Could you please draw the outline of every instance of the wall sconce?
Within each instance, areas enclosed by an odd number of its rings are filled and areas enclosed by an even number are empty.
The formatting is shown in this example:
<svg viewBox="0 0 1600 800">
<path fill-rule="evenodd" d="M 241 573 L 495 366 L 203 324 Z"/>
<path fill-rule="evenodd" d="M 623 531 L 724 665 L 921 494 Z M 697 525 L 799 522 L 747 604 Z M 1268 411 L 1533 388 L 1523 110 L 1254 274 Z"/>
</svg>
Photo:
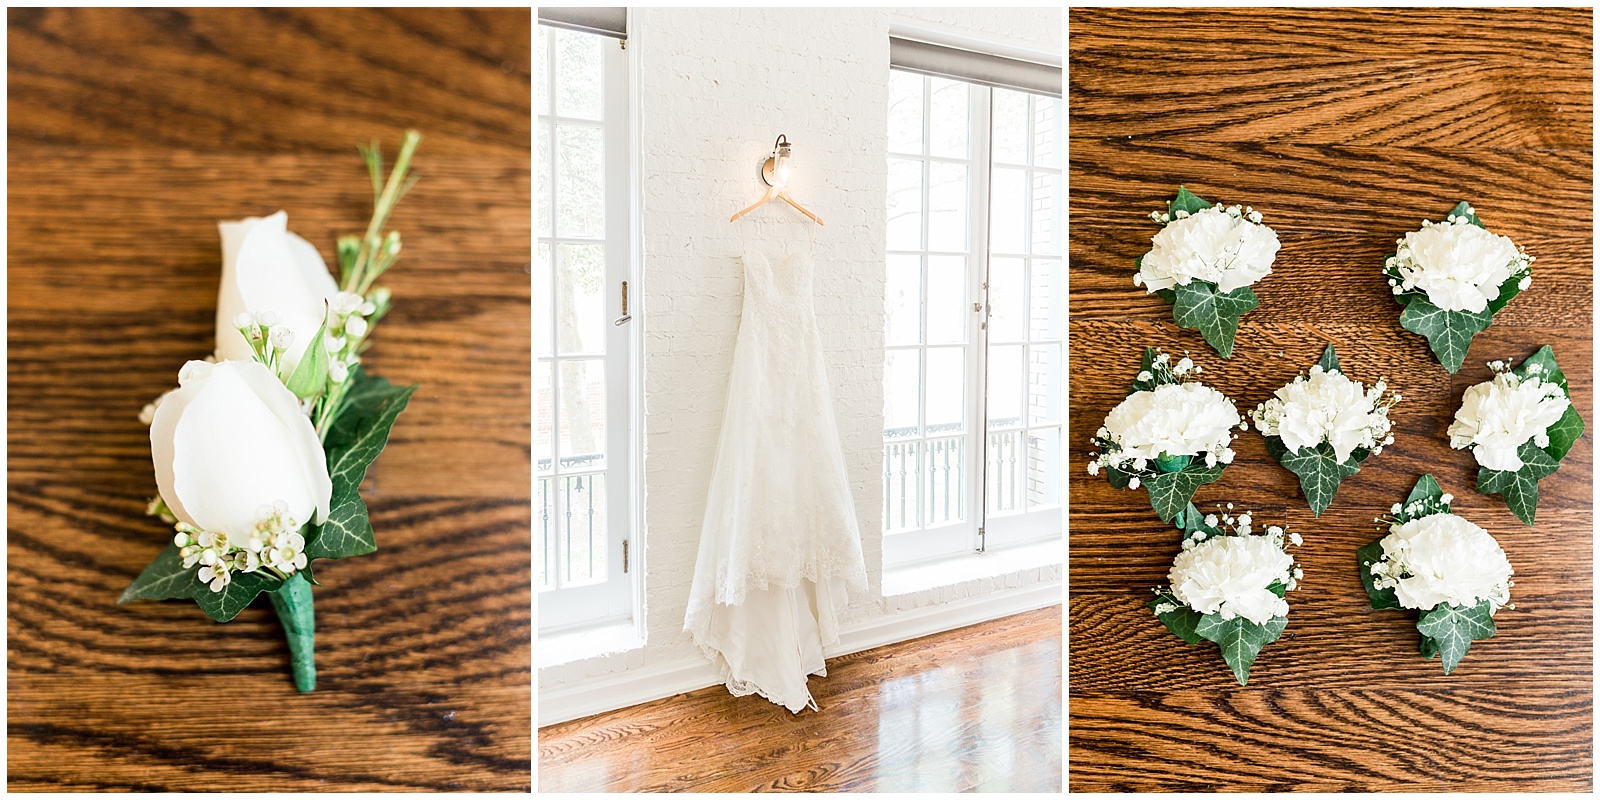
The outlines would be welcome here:
<svg viewBox="0 0 1600 800">
<path fill-rule="evenodd" d="M 775 142 L 772 154 L 764 163 L 762 169 L 762 178 L 770 186 L 781 188 L 785 187 L 793 168 L 791 146 L 785 135 L 780 134 Z"/>
</svg>

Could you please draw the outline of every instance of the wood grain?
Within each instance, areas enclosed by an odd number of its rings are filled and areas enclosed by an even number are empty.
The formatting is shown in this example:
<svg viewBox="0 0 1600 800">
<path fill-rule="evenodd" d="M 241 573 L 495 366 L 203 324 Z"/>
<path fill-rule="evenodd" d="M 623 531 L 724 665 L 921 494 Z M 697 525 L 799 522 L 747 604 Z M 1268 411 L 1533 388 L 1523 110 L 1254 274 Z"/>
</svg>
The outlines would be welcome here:
<svg viewBox="0 0 1600 800">
<path fill-rule="evenodd" d="M 1060 791 L 1061 753 L 1060 605 L 829 660 L 827 678 L 810 684 L 821 711 L 795 715 L 754 695 L 735 699 L 721 685 L 539 730 L 539 792 L 794 791 L 835 792 Z"/>
<path fill-rule="evenodd" d="M 1450 449 L 1444 432 L 1466 387 L 1489 378 L 1488 359 L 1521 359 L 1548 343 L 1571 378 L 1574 402 L 1593 428 L 1591 12 L 1585 10 L 1157 11 L 1100 9 L 1069 13 L 1070 241 L 1070 381 L 1069 776 L 1072 790 L 1582 790 L 1592 787 L 1592 433 L 1583 436 L 1555 476 L 1542 481 L 1537 527 L 1522 526 L 1499 500 L 1476 493 L 1473 457 Z M 1144 608 L 1152 587 L 1163 585 L 1180 537 L 1156 518 L 1143 494 L 1118 491 L 1084 472 L 1090 434 L 1126 393 L 1143 345 L 1190 353 L 1206 379 L 1247 411 L 1312 363 L 1330 342 L 1351 375 L 1369 382 L 1383 375 L 1405 398 L 1391 413 L 1397 441 L 1346 481 L 1322 518 L 1311 517 L 1294 476 L 1269 456 L 1258 433 L 1240 436 L 1236 463 L 1195 497 L 1202 506 L 1228 501 L 1302 533 L 1303 588 L 1292 595 L 1289 630 L 1262 653 L 1245 688 L 1235 684 L 1212 645 L 1185 646 Z M 1456 510 L 1494 533 L 1517 570 L 1514 608 L 1501 612 L 1495 638 L 1478 642 L 1452 676 L 1418 655 L 1414 613 L 1370 610 L 1356 574 L 1355 550 L 1380 535 L 1372 522 L 1426 471 L 1456 495 Z M 1283 242 L 1273 273 L 1255 287 L 1262 305 L 1243 319 L 1234 356 L 1226 360 L 1172 321 L 1170 306 L 1132 286 L 1133 263 L 1157 229 L 1140 215 L 1161 206 L 1181 182 L 1205 198 L 1255 205 Z M 1445 373 L 1422 338 L 1405 331 L 1379 270 L 1396 237 L 1469 198 L 1492 231 L 1509 235 L 1536 256 L 1533 290 L 1515 300 L 1474 343 L 1461 373 Z"/>
<path fill-rule="evenodd" d="M 8 310 L 8 786 L 23 791 L 120 790 L 531 790 L 529 410 L 530 26 L 528 10 L 29 10 L 9 11 Z M 185 602 L 113 605 L 121 589 L 159 552 L 168 534 L 142 511 L 155 489 L 139 407 L 172 385 L 183 361 L 210 353 L 220 257 L 216 220 L 288 210 L 291 226 L 331 259 L 334 236 L 364 228 L 372 197 L 356 145 L 378 137 L 391 157 L 406 126 L 426 134 L 415 164 L 421 179 L 392 220 L 407 249 L 387 281 L 396 299 L 366 360 L 371 370 L 398 383 L 422 384 L 364 487 L 380 551 L 318 568 L 318 688 L 307 696 L 293 691 L 281 629 L 264 599 L 222 628 Z"/>
</svg>

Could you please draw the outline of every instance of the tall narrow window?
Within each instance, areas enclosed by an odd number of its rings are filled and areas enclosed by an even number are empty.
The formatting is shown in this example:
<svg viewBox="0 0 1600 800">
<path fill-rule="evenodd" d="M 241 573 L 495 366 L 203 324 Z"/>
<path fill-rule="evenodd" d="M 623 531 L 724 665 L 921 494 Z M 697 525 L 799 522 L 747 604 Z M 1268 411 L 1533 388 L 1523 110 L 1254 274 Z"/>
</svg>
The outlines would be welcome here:
<svg viewBox="0 0 1600 800">
<path fill-rule="evenodd" d="M 538 414 L 538 569 L 541 629 L 626 616 L 632 606 L 625 554 L 630 522 L 630 326 L 612 324 L 621 313 L 628 268 L 626 61 L 618 42 L 598 35 L 538 26 L 538 263 L 535 281 Z"/>
<path fill-rule="evenodd" d="M 1060 100 L 897 70 L 890 70 L 883 508 L 886 564 L 902 563 L 1059 533 L 1061 362 L 1061 231 Z M 993 538 L 988 520 L 1007 517 Z"/>
</svg>

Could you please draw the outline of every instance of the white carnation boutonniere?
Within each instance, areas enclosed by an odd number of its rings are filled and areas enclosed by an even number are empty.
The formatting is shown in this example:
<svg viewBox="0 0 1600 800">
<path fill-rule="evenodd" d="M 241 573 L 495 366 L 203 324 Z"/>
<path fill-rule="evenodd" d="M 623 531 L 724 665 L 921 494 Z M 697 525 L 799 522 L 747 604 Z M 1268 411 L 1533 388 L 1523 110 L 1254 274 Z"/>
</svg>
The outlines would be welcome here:
<svg viewBox="0 0 1600 800">
<path fill-rule="evenodd" d="M 1191 498 L 1200 486 L 1216 481 L 1235 455 L 1231 445 L 1243 423 L 1231 399 L 1194 379 L 1203 369 L 1186 356 L 1174 362 L 1168 354 L 1147 346 L 1138 374 L 1128 396 L 1109 413 L 1091 441 L 1097 449 L 1087 467 L 1091 476 L 1104 471 L 1113 488 L 1147 490 L 1152 507 L 1163 521 L 1184 525 L 1182 516 L 1193 509 Z"/>
<path fill-rule="evenodd" d="M 1318 362 L 1248 414 L 1265 439 L 1268 452 L 1297 476 L 1313 515 L 1318 516 L 1330 505 L 1341 482 L 1359 471 L 1362 462 L 1394 441 L 1387 412 L 1401 397 L 1397 394 L 1385 394 L 1388 384 L 1382 379 L 1369 387 L 1344 375 L 1334 348 L 1330 343 Z"/>
<path fill-rule="evenodd" d="M 260 594 L 268 594 L 288 636 L 294 685 L 303 692 L 315 688 L 313 574 L 314 562 L 376 551 L 375 538 L 359 488 L 367 470 L 385 446 L 391 428 L 417 386 L 397 387 L 362 370 L 361 361 L 375 325 L 389 311 L 390 291 L 375 283 L 400 257 L 399 233 L 384 231 L 389 215 L 411 184 L 405 177 L 421 135 L 411 130 L 386 181 L 376 142 L 363 150 L 374 189 L 374 214 L 365 235 L 341 237 L 337 243 L 339 279 L 332 277 L 314 246 L 289 231 L 285 213 L 218 224 L 223 240 L 222 282 L 219 289 L 215 356 L 188 362 L 179 373 L 179 386 L 145 408 L 140 418 L 150 425 L 151 454 L 159 493 L 147 510 L 174 528 L 170 544 L 122 594 L 118 602 L 191 598 L 214 621 L 229 622 Z"/>
<path fill-rule="evenodd" d="M 1508 607 L 1514 571 L 1504 551 L 1489 532 L 1451 511 L 1452 495 L 1444 493 L 1431 474 L 1421 477 L 1404 503 L 1395 504 L 1387 516 L 1376 518 L 1387 534 L 1357 551 L 1360 575 L 1373 609 L 1414 609 L 1421 612 L 1416 626 L 1421 635 L 1420 650 L 1425 658 L 1441 657 L 1445 674 L 1451 674 L 1474 641 L 1491 638 L 1496 632 L 1495 613 Z"/>
<path fill-rule="evenodd" d="M 1462 403 L 1447 431 L 1453 449 L 1470 449 L 1480 467 L 1476 488 L 1484 494 L 1501 494 L 1515 516 L 1530 526 L 1534 525 L 1539 481 L 1557 471 L 1560 463 L 1586 427 L 1571 399 L 1567 381 L 1556 362 L 1551 348 L 1546 344 L 1513 370 L 1503 361 L 1489 362 L 1495 377 L 1465 390 Z"/>
<path fill-rule="evenodd" d="M 1207 639 L 1218 644 L 1224 659 L 1240 685 L 1246 684 L 1252 664 L 1263 647 L 1279 638 L 1287 626 L 1288 605 L 1285 595 L 1298 587 L 1304 575 L 1286 550 L 1286 544 L 1300 545 L 1302 537 L 1273 524 L 1257 535 L 1251 513 L 1233 514 L 1233 503 L 1204 516 L 1186 517 L 1183 546 L 1169 571 L 1169 587 L 1155 589 L 1156 597 L 1148 607 L 1170 631 L 1191 645 Z"/>
<path fill-rule="evenodd" d="M 1180 186 L 1176 198 L 1169 203 L 1166 211 L 1152 211 L 1149 217 L 1163 227 L 1152 239 L 1152 249 L 1137 260 L 1133 283 L 1173 304 L 1173 318 L 1180 327 L 1197 330 L 1224 359 L 1231 355 L 1240 318 L 1260 303 L 1250 287 L 1269 273 L 1280 246 L 1276 232 L 1262 223 L 1262 215 L 1251 207 L 1213 205 Z"/>
<path fill-rule="evenodd" d="M 1383 271 L 1396 301 L 1404 308 L 1399 319 L 1404 328 L 1425 337 L 1442 365 L 1451 373 L 1457 372 L 1465 359 L 1472 337 L 1490 326 L 1493 316 L 1531 283 L 1531 263 L 1536 260 L 1506 236 L 1489 233 L 1468 203 L 1461 202 L 1440 222 L 1422 221 L 1422 228 L 1396 240 L 1397 251 L 1387 259 Z"/>
</svg>

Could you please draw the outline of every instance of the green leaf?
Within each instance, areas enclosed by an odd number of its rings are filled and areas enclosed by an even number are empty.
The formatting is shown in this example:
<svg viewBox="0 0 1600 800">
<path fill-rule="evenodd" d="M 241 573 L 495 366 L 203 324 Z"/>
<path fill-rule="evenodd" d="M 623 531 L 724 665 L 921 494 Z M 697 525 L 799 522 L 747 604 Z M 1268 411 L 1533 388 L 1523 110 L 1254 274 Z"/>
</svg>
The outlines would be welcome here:
<svg viewBox="0 0 1600 800">
<path fill-rule="evenodd" d="M 329 358 L 324 342 L 329 311 L 325 310 L 324 319 L 307 347 L 291 376 L 284 383 L 295 395 L 303 399 L 308 399 L 319 395 L 326 389 L 328 372 Z"/>
<path fill-rule="evenodd" d="M 1541 380 L 1556 383 L 1566 391 L 1568 385 L 1566 377 L 1554 358 L 1553 349 L 1548 345 L 1544 345 L 1511 371 L 1520 378 L 1527 378 L 1530 374 L 1529 366 L 1537 364 L 1541 368 L 1538 374 Z"/>
<path fill-rule="evenodd" d="M 366 507 L 359 494 L 359 488 L 368 468 L 386 445 L 391 427 L 418 386 L 395 387 L 383 379 L 372 377 L 358 369 L 354 374 L 348 395 L 329 431 L 326 443 L 332 490 L 329 517 L 307 537 L 306 555 L 310 558 L 340 558 L 374 552 L 376 545 Z"/>
<path fill-rule="evenodd" d="M 1220 614 L 1204 615 L 1196 627 L 1196 633 L 1220 646 L 1223 657 L 1241 686 L 1247 683 L 1249 670 L 1259 652 L 1265 645 L 1277 640 L 1285 629 L 1287 622 L 1286 617 L 1275 617 L 1262 625 L 1258 625 L 1242 617 L 1236 617 L 1230 620 L 1223 620 Z"/>
<path fill-rule="evenodd" d="M 1219 292 L 1216 284 L 1197 280 L 1176 286 L 1176 301 L 1174 305 L 1174 319 L 1180 327 L 1198 330 L 1209 344 L 1224 358 L 1231 357 L 1240 317 L 1257 306 L 1260 302 L 1249 286 L 1245 286 L 1226 293 Z"/>
<path fill-rule="evenodd" d="M 1153 376 L 1156 353 L 1155 349 L 1147 346 L 1144 351 L 1140 366 L 1129 394 L 1141 391 L 1153 391 L 1157 386 L 1154 377 L 1150 380 L 1137 380 L 1138 374 L 1151 373 Z"/>
<path fill-rule="evenodd" d="M 1492 313 L 1486 309 L 1480 312 L 1446 311 L 1435 306 L 1424 296 L 1415 294 L 1405 306 L 1400 319 L 1402 327 L 1427 338 L 1431 348 L 1442 365 L 1451 373 L 1457 372 L 1466 357 L 1471 340 L 1477 333 L 1486 329 L 1492 320 Z"/>
<path fill-rule="evenodd" d="M 1331 504 L 1341 481 L 1359 472 L 1359 460 L 1354 454 L 1348 461 L 1339 462 L 1331 445 L 1323 441 L 1314 448 L 1304 448 L 1294 451 L 1287 450 L 1279 436 L 1265 436 L 1267 449 L 1280 463 L 1298 476 L 1301 487 L 1314 516 L 1319 516 Z"/>
<path fill-rule="evenodd" d="M 162 600 L 194 597 L 198 591 L 209 591 L 209 587 L 199 581 L 196 568 L 183 568 L 179 547 L 171 543 L 122 593 L 117 602 L 122 604 L 135 600 Z"/>
<path fill-rule="evenodd" d="M 1180 471 L 1188 466 L 1192 461 L 1192 455 L 1169 456 L 1162 454 L 1153 460 L 1152 464 L 1158 472 L 1167 473 Z"/>
<path fill-rule="evenodd" d="M 1275 580 L 1266 588 L 1281 599 L 1285 597 L 1288 589 L 1287 585 L 1283 582 L 1279 580 Z"/>
<path fill-rule="evenodd" d="M 1171 289 L 1160 289 L 1155 292 L 1155 294 L 1169 304 L 1175 303 L 1176 299 L 1176 293 Z"/>
<path fill-rule="evenodd" d="M 1407 505 L 1420 500 L 1442 498 L 1443 492 L 1442 488 L 1431 474 L 1425 474 L 1419 478 L 1403 505 Z"/>
<path fill-rule="evenodd" d="M 1512 275 L 1502 284 L 1496 297 L 1488 302 L 1486 310 L 1491 317 L 1502 309 L 1521 292 L 1519 286 L 1522 275 Z"/>
<path fill-rule="evenodd" d="M 1208 468 L 1200 461 L 1178 472 L 1160 474 L 1142 480 L 1142 486 L 1147 489 L 1152 507 L 1163 522 L 1171 522 L 1189 505 L 1194 494 L 1200 486 L 1216 481 L 1220 478 L 1224 465 L 1220 464 Z"/>
<path fill-rule="evenodd" d="M 1113 488 L 1121 490 L 1128 488 L 1130 475 L 1127 473 L 1110 466 L 1106 466 L 1105 473 L 1108 481 Z"/>
<path fill-rule="evenodd" d="M 1446 220 L 1450 216 L 1463 216 L 1467 217 L 1470 223 L 1481 228 L 1486 228 L 1478 217 L 1472 212 L 1470 203 L 1463 201 L 1457 204 L 1446 216 Z"/>
<path fill-rule="evenodd" d="M 1517 471 L 1506 471 L 1480 468 L 1477 487 L 1481 493 L 1502 495 L 1512 513 L 1530 527 L 1534 524 L 1538 494 L 1537 481 L 1556 472 L 1558 464 L 1546 451 L 1538 447 L 1530 440 L 1519 447 L 1517 455 L 1523 460 L 1523 466 Z"/>
<path fill-rule="evenodd" d="M 1576 407 L 1570 405 L 1564 415 L 1546 430 L 1550 444 L 1543 449 L 1555 461 L 1560 462 L 1585 431 L 1585 424 Z M 1555 383 L 1570 395 L 1567 379 L 1557 363 L 1550 345 L 1544 345 L 1512 371 L 1519 377 L 1526 378 L 1531 374 L 1529 367 L 1536 364 L 1541 368 L 1538 374 L 1541 380 Z"/>
<path fill-rule="evenodd" d="M 1357 550 L 1357 554 L 1359 574 L 1372 608 L 1376 610 L 1402 608 L 1393 588 L 1377 589 L 1369 566 L 1382 560 L 1384 553 L 1380 538 Z"/>
<path fill-rule="evenodd" d="M 1472 607 L 1455 607 L 1444 602 L 1421 615 L 1417 624 L 1418 631 L 1434 642 L 1442 659 L 1445 674 L 1450 674 L 1466 654 L 1472 641 L 1490 638 L 1497 632 L 1487 599 Z"/>
<path fill-rule="evenodd" d="M 1439 654 L 1440 650 L 1438 642 L 1425 635 L 1420 635 L 1419 650 L 1422 656 L 1426 659 L 1431 660 Z"/>
<path fill-rule="evenodd" d="M 1162 594 L 1148 604 L 1153 613 L 1163 603 L 1173 604 L 1177 609 L 1164 613 L 1155 613 L 1156 617 L 1173 633 L 1189 644 L 1196 644 L 1203 640 L 1195 630 L 1202 617 L 1201 613 L 1195 611 L 1176 598 L 1168 594 Z"/>
<path fill-rule="evenodd" d="M 216 622 L 227 622 L 233 619 L 261 593 L 277 590 L 284 582 L 269 574 L 261 572 L 234 573 L 230 582 L 219 592 L 213 592 L 202 584 L 202 590 L 195 594 L 194 599 L 203 611 Z"/>
<path fill-rule="evenodd" d="M 1330 343 L 1326 348 L 1322 356 L 1318 361 L 1318 365 L 1325 372 L 1341 371 L 1334 346 Z"/>
<path fill-rule="evenodd" d="M 1176 526 L 1182 531 L 1187 534 L 1204 527 L 1204 516 L 1191 501 L 1174 519 Z"/>
<path fill-rule="evenodd" d="M 1176 220 L 1178 211 L 1184 211 L 1189 214 L 1211 207 L 1211 203 L 1188 191 L 1185 187 L 1180 185 L 1178 192 L 1174 200 L 1170 201 L 1168 213 Z"/>
</svg>

